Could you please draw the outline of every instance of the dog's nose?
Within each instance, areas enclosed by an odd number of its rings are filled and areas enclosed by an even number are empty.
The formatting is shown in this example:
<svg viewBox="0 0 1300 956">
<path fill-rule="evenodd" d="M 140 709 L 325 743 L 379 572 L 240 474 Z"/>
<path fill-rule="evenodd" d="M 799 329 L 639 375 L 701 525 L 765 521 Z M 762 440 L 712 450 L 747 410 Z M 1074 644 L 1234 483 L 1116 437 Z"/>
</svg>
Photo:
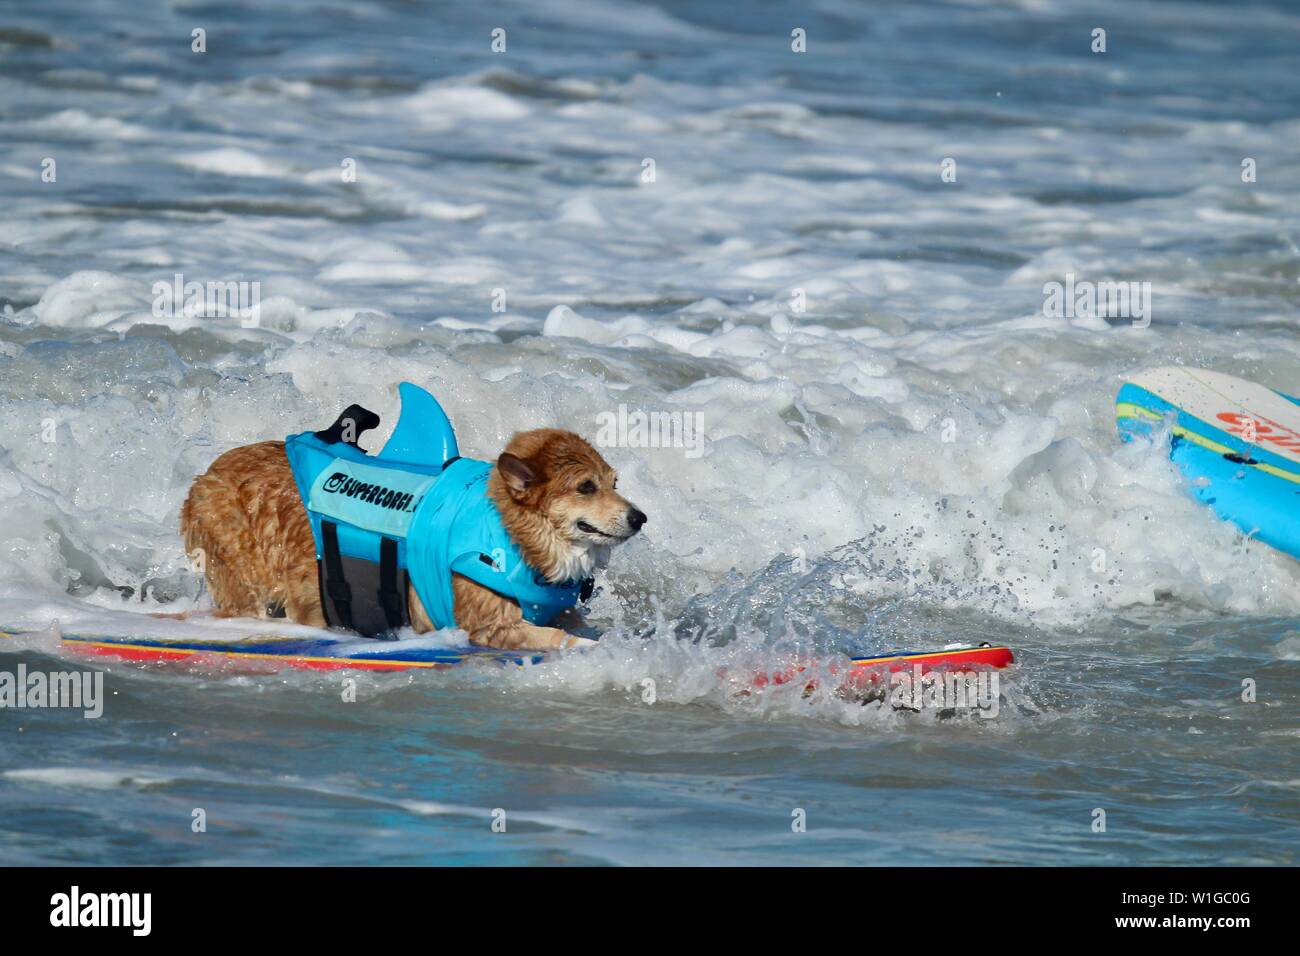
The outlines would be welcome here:
<svg viewBox="0 0 1300 956">
<path fill-rule="evenodd" d="M 627 520 L 634 532 L 639 531 L 647 520 L 647 516 L 638 509 L 632 507 L 627 516 Z"/>
</svg>

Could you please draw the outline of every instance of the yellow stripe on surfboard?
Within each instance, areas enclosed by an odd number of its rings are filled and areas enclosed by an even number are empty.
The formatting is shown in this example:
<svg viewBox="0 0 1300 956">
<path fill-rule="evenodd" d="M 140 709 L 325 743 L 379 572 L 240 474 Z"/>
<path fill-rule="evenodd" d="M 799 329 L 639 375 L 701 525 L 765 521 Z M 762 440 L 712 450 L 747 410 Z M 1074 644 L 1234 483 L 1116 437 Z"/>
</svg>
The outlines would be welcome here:
<svg viewBox="0 0 1300 956">
<path fill-rule="evenodd" d="M 1172 433 L 1199 446 L 1223 455 L 1238 454 L 1237 450 L 1214 441 L 1198 433 L 1174 424 Z M 1144 419 L 1156 422 L 1163 421 L 1163 416 L 1144 407 L 1128 403 L 1119 403 L 1116 407 L 1116 419 L 1131 418 Z M 1300 485 L 1300 475 L 1265 462 L 1256 462 L 1248 466 Z"/>
</svg>

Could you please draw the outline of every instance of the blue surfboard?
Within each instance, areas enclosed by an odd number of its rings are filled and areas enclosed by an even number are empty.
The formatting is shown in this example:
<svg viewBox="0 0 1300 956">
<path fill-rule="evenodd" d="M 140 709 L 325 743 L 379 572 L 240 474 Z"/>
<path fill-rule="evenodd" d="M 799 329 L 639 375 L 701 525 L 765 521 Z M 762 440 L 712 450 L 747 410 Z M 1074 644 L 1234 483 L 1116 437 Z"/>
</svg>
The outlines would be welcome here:
<svg viewBox="0 0 1300 956">
<path fill-rule="evenodd" d="M 1187 478 L 1196 497 L 1248 535 L 1300 559 L 1300 399 L 1230 375 L 1193 368 L 1165 367 L 1143 371 L 1126 381 L 1116 397 L 1117 424 L 1123 439 L 1151 438 L 1168 423 L 1171 437 L 1170 456 Z"/>
</svg>

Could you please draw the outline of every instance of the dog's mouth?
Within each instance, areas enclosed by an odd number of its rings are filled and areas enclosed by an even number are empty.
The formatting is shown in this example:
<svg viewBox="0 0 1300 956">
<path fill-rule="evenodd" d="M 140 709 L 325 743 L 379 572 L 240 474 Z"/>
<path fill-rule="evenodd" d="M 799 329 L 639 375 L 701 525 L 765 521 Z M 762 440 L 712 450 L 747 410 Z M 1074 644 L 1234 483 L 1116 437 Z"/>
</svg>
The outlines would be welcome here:
<svg viewBox="0 0 1300 956">
<path fill-rule="evenodd" d="M 578 520 L 576 524 L 577 529 L 585 533 L 613 539 L 621 537 L 603 531 L 588 522 L 584 520 Z"/>
</svg>

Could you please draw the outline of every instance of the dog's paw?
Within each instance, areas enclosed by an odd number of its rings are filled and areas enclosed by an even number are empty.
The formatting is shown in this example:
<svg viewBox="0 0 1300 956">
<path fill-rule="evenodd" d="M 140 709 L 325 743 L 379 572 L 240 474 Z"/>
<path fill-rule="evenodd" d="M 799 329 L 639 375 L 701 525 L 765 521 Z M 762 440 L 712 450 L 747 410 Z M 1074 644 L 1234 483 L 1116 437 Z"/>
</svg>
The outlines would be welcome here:
<svg viewBox="0 0 1300 956">
<path fill-rule="evenodd" d="M 599 643 L 595 640 L 577 636 L 573 636 L 561 646 L 563 649 L 568 650 L 593 646 Z"/>
</svg>

